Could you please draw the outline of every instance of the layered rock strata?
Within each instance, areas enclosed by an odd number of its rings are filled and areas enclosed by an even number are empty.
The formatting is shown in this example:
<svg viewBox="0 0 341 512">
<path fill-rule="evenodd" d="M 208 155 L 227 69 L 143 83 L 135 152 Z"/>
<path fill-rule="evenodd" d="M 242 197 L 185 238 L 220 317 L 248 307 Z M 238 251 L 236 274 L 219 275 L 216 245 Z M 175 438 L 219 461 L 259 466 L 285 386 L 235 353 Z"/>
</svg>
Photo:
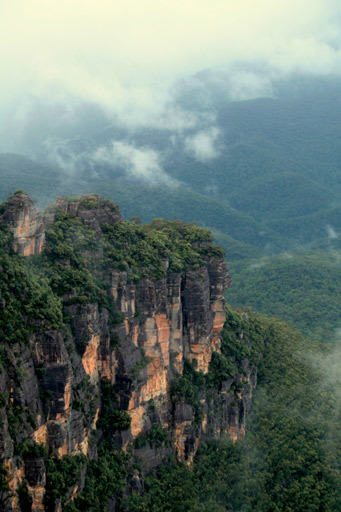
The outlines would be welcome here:
<svg viewBox="0 0 341 512">
<path fill-rule="evenodd" d="M 5 223 L 13 233 L 13 246 L 14 250 L 25 256 L 28 256 L 41 253 L 43 249 L 45 240 L 44 224 L 42 215 L 33 202 L 27 195 L 20 191 L 8 199 L 6 209 L 4 213 L 0 218 L 0 222 Z"/>
<path fill-rule="evenodd" d="M 129 282 L 126 272 L 110 269 L 107 275 L 110 285 L 110 295 L 116 309 L 122 316 L 122 321 L 113 330 L 110 324 L 108 309 L 97 303 L 80 304 L 69 301 L 64 302 L 64 327 L 60 330 L 47 330 L 31 334 L 29 346 L 19 344 L 4 348 L 6 360 L 0 375 L 0 390 L 3 396 L 8 398 L 6 410 L 1 407 L 0 458 L 9 471 L 8 478 L 12 493 L 5 510 L 21 511 L 18 493 L 21 483 L 26 482 L 31 510 L 37 512 L 47 511 L 44 500 L 46 477 L 43 458 L 25 460 L 15 447 L 31 439 L 46 446 L 49 452 L 64 455 L 82 454 L 90 458 L 96 457 L 96 443 L 92 435 L 102 408 L 101 381 L 115 385 L 120 409 L 127 412 L 131 419 L 130 429 L 114 435 L 114 442 L 124 450 L 138 437 L 149 431 L 154 423 L 168 429 L 171 445 L 157 449 L 146 448 L 136 449 L 136 455 L 144 457 L 149 470 L 174 451 L 180 461 L 191 463 L 198 447 L 201 436 L 218 437 L 225 433 L 234 441 L 244 436 L 245 415 L 250 406 L 253 389 L 256 383 L 256 370 L 246 359 L 243 370 L 208 396 L 203 392 L 201 398 L 202 418 L 196 418 L 194 408 L 183 399 L 175 403 L 171 395 L 172 382 L 183 374 L 184 359 L 194 364 L 197 370 L 207 375 L 213 352 L 220 352 L 220 336 L 226 317 L 223 293 L 230 283 L 224 260 L 208 256 L 205 264 L 198 269 L 179 273 L 167 272 L 165 277 L 159 280 L 143 279 L 138 282 Z M 12 231 L 14 250 L 25 256 L 38 254 L 44 249 L 45 239 L 44 226 L 53 223 L 56 211 L 72 212 L 100 238 L 102 223 L 123 222 L 119 212 L 105 206 L 99 210 L 88 209 L 78 201 L 71 202 L 59 198 L 44 220 L 28 197 L 20 194 L 11 199 L 1 219 Z M 231 385 L 243 382 L 237 403 Z M 78 487 L 70 496 L 77 495 Z"/>
</svg>

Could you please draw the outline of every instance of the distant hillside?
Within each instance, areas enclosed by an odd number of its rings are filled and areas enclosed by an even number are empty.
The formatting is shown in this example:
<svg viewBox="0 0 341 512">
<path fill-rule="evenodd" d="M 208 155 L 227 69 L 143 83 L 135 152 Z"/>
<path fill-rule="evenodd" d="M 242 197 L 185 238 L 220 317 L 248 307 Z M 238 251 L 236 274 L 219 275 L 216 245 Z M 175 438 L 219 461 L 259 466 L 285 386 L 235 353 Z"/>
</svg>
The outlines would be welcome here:
<svg viewBox="0 0 341 512">
<path fill-rule="evenodd" d="M 230 196 L 231 203 L 234 207 L 258 218 L 260 216 L 266 219 L 281 218 L 286 220 L 298 217 L 299 216 L 313 214 L 320 210 L 324 210 L 340 199 L 340 195 L 332 189 L 311 180 L 297 173 L 287 171 L 275 174 L 266 174 L 259 178 L 254 179 L 244 188 L 243 193 L 237 192 Z"/>
<path fill-rule="evenodd" d="M 106 196 L 120 205 L 123 215 L 127 218 L 134 216 L 139 216 L 143 222 L 148 222 L 154 218 L 182 219 L 189 222 L 193 221 L 203 226 L 211 228 L 217 233 L 217 237 L 228 254 L 228 259 L 259 256 L 264 253 L 264 248 L 270 253 L 284 249 L 287 244 L 284 237 L 279 236 L 272 230 L 263 226 L 246 214 L 237 210 L 222 202 L 192 191 L 186 187 L 148 186 L 115 178 L 105 180 L 95 177 L 84 179 L 76 175 L 68 174 L 61 170 L 36 163 L 20 155 L 0 155 L 0 200 L 6 199 L 9 191 L 13 192 L 17 189 L 22 189 L 33 197 L 41 207 L 45 207 L 51 197 L 58 195 L 74 196 L 95 191 Z"/>
<path fill-rule="evenodd" d="M 85 117 L 79 111 L 74 130 L 63 137 L 60 128 L 54 133 L 55 124 L 47 125 L 40 143 L 31 148 L 31 155 L 36 155 L 40 163 L 12 154 L 0 155 L 0 198 L 5 199 L 9 191 L 23 189 L 35 198 L 40 206 L 44 206 L 56 195 L 78 195 L 94 191 L 107 196 L 119 204 L 125 216 L 139 215 L 144 223 L 155 217 L 180 218 L 214 229 L 217 238 L 227 251 L 229 260 L 273 254 L 286 250 L 296 250 L 299 244 L 309 248 L 325 248 L 330 246 L 331 234 L 341 231 L 341 187 L 339 130 L 341 125 L 340 81 L 300 77 L 275 84 L 273 97 L 241 101 L 230 101 L 212 73 L 208 71 L 197 76 L 200 89 L 180 85 L 171 107 L 191 117 L 202 116 L 203 123 L 190 125 L 181 132 L 166 126 L 137 126 L 132 129 L 114 122 L 110 123 L 108 117 L 90 109 Z M 114 145 L 118 141 L 135 157 L 151 154 L 157 163 L 149 184 L 143 180 L 143 173 L 134 173 L 132 161 L 116 159 Z M 216 134 L 213 156 L 201 158 L 188 148 L 188 142 L 199 133 L 209 133 L 212 128 Z M 178 187 L 167 186 L 167 178 L 177 180 Z M 95 156 L 98 152 L 106 154 L 104 160 Z M 42 162 L 55 162 L 55 168 Z M 159 171 L 164 179 L 160 181 Z M 206 96 L 207 103 L 201 101 Z"/>
<path fill-rule="evenodd" d="M 0 154 L 0 201 L 5 200 L 9 194 L 19 189 L 23 189 L 29 193 L 39 202 L 44 206 L 50 202 L 62 190 L 67 187 L 70 180 L 65 172 L 58 168 L 36 162 L 21 155 L 8 153 L 6 154 Z"/>
<path fill-rule="evenodd" d="M 299 243 L 310 244 L 314 247 L 316 243 L 321 247 L 327 247 L 335 243 L 335 239 L 341 231 L 341 206 L 334 206 L 336 207 L 322 209 L 310 215 L 301 216 L 296 218 L 284 219 L 268 220 L 267 225 L 279 234 L 295 240 Z"/>
<path fill-rule="evenodd" d="M 335 344 L 321 346 L 312 342 L 287 326 L 275 320 L 267 320 L 249 312 L 243 315 L 232 309 L 229 317 L 242 335 L 246 317 L 255 325 L 260 339 L 265 335 L 268 342 L 264 359 L 258 369 L 258 385 L 254 395 L 252 408 L 243 442 L 233 444 L 227 440 L 211 440 L 201 445 L 192 467 L 180 464 L 158 468 L 149 475 L 145 482 L 144 494 L 127 497 L 129 512 L 233 512 L 310 512 L 314 511 L 335 512 L 341 508 L 340 480 L 341 434 L 339 424 L 338 390 L 340 386 L 340 352 Z"/>
<path fill-rule="evenodd" d="M 255 261 L 230 264 L 230 271 L 232 278 L 233 286 L 226 294 L 228 302 L 237 307 L 251 306 L 261 312 L 281 319 L 300 330 L 313 339 L 325 342 L 333 338 L 335 330 L 341 327 L 340 309 L 341 299 L 340 283 L 341 279 L 341 268 L 339 256 L 326 253 L 317 253 L 312 255 L 296 254 L 262 259 Z"/>
</svg>

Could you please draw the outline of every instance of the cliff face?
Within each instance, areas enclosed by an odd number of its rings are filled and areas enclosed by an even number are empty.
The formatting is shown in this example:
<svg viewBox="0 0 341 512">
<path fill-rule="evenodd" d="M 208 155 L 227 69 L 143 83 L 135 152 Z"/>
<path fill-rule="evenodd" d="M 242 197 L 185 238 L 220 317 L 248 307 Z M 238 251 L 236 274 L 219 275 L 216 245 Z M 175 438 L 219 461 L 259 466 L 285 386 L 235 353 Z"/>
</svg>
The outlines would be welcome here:
<svg viewBox="0 0 341 512">
<path fill-rule="evenodd" d="M 74 284 L 66 294 L 61 291 L 63 320 L 59 327 L 46 326 L 42 317 L 30 332 L 28 343 L 3 343 L 0 376 L 1 406 L 0 451 L 1 461 L 8 470 L 7 478 L 11 492 L 11 496 L 4 495 L 4 510 L 29 510 L 40 512 L 47 510 L 62 510 L 62 504 L 74 499 L 84 486 L 84 474 L 68 490 L 64 499 L 47 497 L 45 460 L 40 445 L 44 445 L 51 456 L 84 455 L 90 460 L 96 460 L 98 444 L 105 436 L 117 449 L 130 450 L 135 445 L 132 458 L 143 460 L 147 471 L 158 464 L 170 454 L 175 453 L 179 461 L 191 463 L 202 436 L 217 437 L 227 433 L 234 442 L 244 435 L 246 413 L 250 406 L 253 389 L 256 383 L 256 368 L 245 358 L 232 375 L 215 386 L 198 389 L 197 396 L 190 398 L 184 387 L 186 366 L 209 382 L 213 354 L 219 358 L 221 342 L 220 337 L 226 318 L 223 292 L 230 283 L 224 261 L 208 252 L 208 256 L 195 268 L 174 272 L 165 257 L 162 262 L 163 274 L 157 279 L 147 276 L 133 281 L 127 271 L 107 266 L 96 270 L 107 286 L 105 301 L 92 301 L 91 294 L 79 296 Z M 93 235 L 95 241 L 90 252 L 85 248 L 82 253 L 97 261 L 103 256 L 103 225 L 122 224 L 122 219 L 117 209 L 100 202 L 98 196 L 89 196 L 77 201 L 67 201 L 60 198 L 48 212 L 44 219 L 26 196 L 19 195 L 9 199 L 1 221 L 8 226 L 12 234 L 12 248 L 23 256 L 41 253 L 46 245 L 44 226 L 53 226 L 60 212 L 76 221 Z M 166 432 L 167 442 L 147 443 L 149 433 Z M 64 248 L 58 261 L 68 272 L 73 261 Z M 102 386 L 111 386 L 114 392 L 107 404 Z M 38 444 L 39 449 L 32 448 L 31 440 Z M 194 242 L 195 251 L 199 243 Z M 114 419 L 113 410 L 118 411 Z"/>
<path fill-rule="evenodd" d="M 1 220 L 8 225 L 14 236 L 13 245 L 14 250 L 25 256 L 39 254 L 42 250 L 44 245 L 45 239 L 44 225 L 42 215 L 29 197 L 22 192 L 9 198 L 7 203 L 7 207 Z"/>
</svg>

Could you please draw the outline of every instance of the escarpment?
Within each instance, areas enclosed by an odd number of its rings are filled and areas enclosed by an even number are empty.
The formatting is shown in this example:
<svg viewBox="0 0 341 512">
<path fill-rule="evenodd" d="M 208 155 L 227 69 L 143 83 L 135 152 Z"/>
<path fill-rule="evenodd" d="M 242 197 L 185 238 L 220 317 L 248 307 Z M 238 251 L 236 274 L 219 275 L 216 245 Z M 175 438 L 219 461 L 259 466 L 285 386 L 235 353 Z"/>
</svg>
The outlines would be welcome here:
<svg viewBox="0 0 341 512">
<path fill-rule="evenodd" d="M 9 228 L 13 233 L 13 246 L 14 250 L 25 256 L 29 256 L 35 254 L 39 254 L 43 248 L 45 240 L 44 224 L 41 214 L 30 198 L 19 190 L 15 195 L 9 198 L 7 202 L 6 208 L 2 216 L 0 216 L 0 222 L 7 224 Z"/>
<path fill-rule="evenodd" d="M 117 206 L 93 194 L 76 199 L 59 198 L 42 216 L 26 195 L 18 193 L 1 206 L 0 280 L 1 284 L 0 311 L 1 362 L 0 385 L 0 455 L 3 466 L 4 489 L 0 497 L 4 510 L 61 511 L 86 500 L 92 505 L 88 493 L 97 462 L 106 457 L 121 457 L 121 466 L 125 468 L 125 483 L 120 491 L 114 486 L 103 499 L 110 503 L 121 492 L 143 492 L 142 475 L 174 453 L 179 461 L 191 464 L 202 437 L 217 437 L 226 434 L 234 441 L 244 436 L 245 418 L 256 382 L 256 359 L 249 358 L 252 351 L 246 314 L 242 324 L 227 319 L 223 293 L 230 283 L 222 250 L 213 245 L 211 233 L 192 224 L 156 219 L 149 225 L 123 221 Z M 143 460 L 143 470 L 137 470 L 133 464 Z"/>
</svg>

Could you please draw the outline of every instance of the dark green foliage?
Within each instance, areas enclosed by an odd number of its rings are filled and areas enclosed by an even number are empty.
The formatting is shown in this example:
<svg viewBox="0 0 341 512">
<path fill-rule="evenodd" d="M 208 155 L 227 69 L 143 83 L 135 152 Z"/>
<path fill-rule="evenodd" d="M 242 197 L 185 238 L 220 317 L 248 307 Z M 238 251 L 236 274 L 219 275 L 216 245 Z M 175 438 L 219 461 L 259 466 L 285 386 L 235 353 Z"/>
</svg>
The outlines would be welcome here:
<svg viewBox="0 0 341 512">
<path fill-rule="evenodd" d="M 264 345 L 267 335 L 267 331 L 262 318 L 250 309 L 246 309 L 242 311 L 226 306 L 226 321 L 221 336 L 221 350 L 224 355 L 229 358 L 233 357 L 238 365 L 244 359 L 249 359 L 253 364 L 257 365 L 260 357 L 264 350 Z"/>
<path fill-rule="evenodd" d="M 119 409 L 108 409 L 103 409 L 103 412 L 97 422 L 96 427 L 105 431 L 122 431 L 126 430 L 130 427 L 131 419 L 129 415 L 126 412 Z"/>
<path fill-rule="evenodd" d="M 271 258 L 263 260 L 259 265 L 255 261 L 247 266 L 243 263 L 231 265 L 231 272 L 234 286 L 225 294 L 233 306 L 241 306 L 250 305 L 259 311 L 268 315 L 272 315 L 284 320 L 293 326 L 301 330 L 315 340 L 327 341 L 332 338 L 334 329 L 340 327 L 340 316 L 341 290 L 339 284 L 341 280 L 341 267 L 337 255 L 320 254 L 308 255 L 298 254 Z"/>
<path fill-rule="evenodd" d="M 12 234 L 9 230 L 7 225 L 3 223 L 0 222 L 0 252 L 1 256 L 10 252 L 11 252 L 10 248 L 10 244 L 12 240 Z M 7 206 L 7 202 L 3 202 L 0 206 L 0 215 L 4 212 Z"/>
<path fill-rule="evenodd" d="M 183 374 L 174 380 L 171 387 L 171 396 L 173 401 L 177 402 L 183 399 L 185 403 L 190 404 L 193 408 L 196 423 L 200 423 L 202 416 L 202 409 L 200 399 L 206 389 L 206 382 L 205 375 L 201 372 L 197 372 L 192 364 L 188 360 L 184 360 L 184 365 Z"/>
<path fill-rule="evenodd" d="M 284 324 L 256 316 L 249 317 L 249 340 L 252 347 L 252 332 L 256 334 L 255 346 L 259 345 L 260 330 L 262 336 L 266 336 L 265 356 L 259 370 L 259 381 L 254 397 L 252 411 L 248 419 L 246 438 L 235 445 L 223 440 L 201 445 L 191 470 L 178 464 L 153 472 L 146 480 L 146 494 L 141 497 L 134 495 L 129 499 L 128 512 L 156 511 L 221 512 L 321 512 L 334 512 L 341 509 L 340 483 L 341 479 L 341 461 L 340 404 L 340 345 L 316 345 Z M 230 317 L 232 331 L 239 331 L 242 315 L 236 313 Z M 185 510 L 174 496 L 176 492 L 178 496 L 187 497 Z M 177 479 L 180 471 L 182 478 Z"/>
<path fill-rule="evenodd" d="M 74 302 L 86 303 L 93 301 L 100 301 L 106 294 L 96 281 L 95 276 L 91 273 L 94 269 L 91 264 L 94 260 L 90 262 L 89 258 L 84 253 L 85 251 L 90 252 L 96 249 L 98 242 L 95 237 L 94 232 L 85 226 L 81 219 L 72 214 L 65 213 L 61 211 L 56 211 L 55 222 L 46 230 L 47 249 L 44 253 L 43 258 L 45 262 L 46 271 L 51 283 L 53 289 L 59 296 L 69 292 L 74 298 Z"/>
<path fill-rule="evenodd" d="M 39 458 L 44 458 L 44 459 L 48 457 L 48 450 L 46 445 L 36 443 L 30 440 L 26 441 L 23 441 L 16 449 L 17 454 L 22 456 L 24 460 L 27 460 Z"/>
<path fill-rule="evenodd" d="M 122 313 L 116 309 L 111 295 L 107 294 L 101 298 L 101 306 L 105 308 L 109 312 L 108 324 L 110 329 L 112 333 L 113 341 L 118 333 L 112 332 L 118 325 L 124 321 L 124 317 Z M 120 341 L 116 339 L 117 344 Z"/>
<path fill-rule="evenodd" d="M 70 488 L 78 483 L 81 471 L 88 459 L 83 455 L 67 455 L 61 458 L 57 457 L 49 457 L 45 459 L 46 473 L 46 502 L 48 503 L 57 498 L 61 498 L 63 502 L 66 498 L 66 494 L 70 489 Z"/>
<path fill-rule="evenodd" d="M 269 345 L 259 376 L 259 388 L 255 396 L 253 412 L 250 421 L 250 432 L 247 437 L 244 449 L 243 462 L 249 472 L 253 474 L 248 484 L 251 488 L 244 500 L 244 506 L 249 503 L 247 510 L 263 511 L 280 510 L 332 511 L 341 509 L 340 483 L 341 440 L 339 431 L 335 429 L 339 414 L 338 389 L 340 378 L 338 368 L 339 348 L 334 346 L 318 347 L 281 323 L 266 320 L 268 327 Z"/>
<path fill-rule="evenodd" d="M 149 446 L 154 448 L 158 448 L 168 441 L 168 432 L 167 428 L 163 428 L 160 424 L 153 423 L 150 430 L 140 435 L 135 439 L 134 444 L 135 448 L 139 449 L 144 447 Z"/>
<path fill-rule="evenodd" d="M 151 358 L 145 355 L 145 351 L 142 349 L 141 350 L 141 359 L 130 369 L 130 373 L 133 378 L 136 378 L 141 370 L 144 368 L 146 368 L 147 364 L 151 361 Z"/>
<path fill-rule="evenodd" d="M 220 248 L 213 245 L 213 238 L 210 232 L 193 224 L 186 224 L 180 221 L 167 221 L 163 219 L 155 219 L 148 225 L 140 225 L 133 222 L 116 223 L 102 226 L 107 242 L 104 253 L 109 265 L 128 272 L 128 278 L 135 281 L 149 276 L 155 279 L 160 279 L 166 276 L 167 269 L 165 265 L 165 260 L 169 261 L 169 271 L 178 273 L 184 270 L 200 268 L 208 257 L 224 258 L 224 253 Z"/>
<path fill-rule="evenodd" d="M 123 452 L 114 450 L 110 443 L 104 442 L 99 447 L 97 460 L 89 462 L 86 475 L 84 489 L 74 502 L 63 507 L 63 511 L 68 512 L 78 512 L 83 511 L 102 512 L 106 509 L 107 503 L 109 498 L 114 497 L 119 502 L 126 484 L 127 470 L 129 455 Z"/>
<path fill-rule="evenodd" d="M 101 386 L 102 407 L 101 409 L 100 416 L 97 422 L 96 427 L 106 432 L 111 431 L 122 431 L 126 430 L 130 427 L 131 419 L 127 413 L 119 408 L 118 399 L 115 389 L 109 382 L 102 381 Z"/>
<path fill-rule="evenodd" d="M 72 405 L 73 409 L 79 411 L 83 411 L 84 409 L 84 405 L 85 405 L 84 401 L 79 398 L 75 398 Z"/>
<path fill-rule="evenodd" d="M 96 209 L 101 209 L 106 208 L 115 213 L 119 213 L 119 209 L 117 205 L 116 205 L 109 199 L 105 199 L 100 196 L 96 194 L 88 194 L 85 196 L 80 198 L 79 203 L 81 209 L 89 210 Z"/>
<path fill-rule="evenodd" d="M 140 225 L 134 222 L 119 222 L 101 225 L 103 236 L 99 237 L 75 214 L 56 211 L 54 223 L 47 229 L 47 248 L 44 253 L 43 258 L 46 273 L 53 289 L 59 295 L 69 294 L 69 303 L 82 303 L 97 302 L 109 311 L 109 324 L 112 329 L 123 320 L 123 316 L 114 309 L 112 299 L 107 293 L 106 270 L 114 268 L 126 271 L 130 281 L 137 281 L 145 277 L 160 279 L 166 276 L 167 271 L 177 273 L 187 270 L 195 270 L 200 268 L 208 258 L 224 258 L 224 252 L 218 247 L 213 245 L 213 238 L 210 232 L 193 224 L 186 224 L 180 221 L 167 221 L 163 219 L 155 219 L 148 225 Z M 77 200 L 84 209 L 109 208 L 117 213 L 117 207 L 107 200 L 103 200 L 98 196 L 88 196 Z"/>
<path fill-rule="evenodd" d="M 2 394 L 4 393 L 0 393 L 0 408 L 5 407 L 7 402 L 6 397 Z"/>
<path fill-rule="evenodd" d="M 8 483 L 8 471 L 6 467 L 2 464 L 0 464 L 0 505 L 5 506 L 6 502 L 9 500 L 10 494 L 10 489 Z"/>
<path fill-rule="evenodd" d="M 150 474 L 145 480 L 145 494 L 141 497 L 134 494 L 128 498 L 126 510 L 130 512 L 187 512 L 226 512 L 244 510 L 231 507 L 231 498 L 234 498 L 234 505 L 242 505 L 243 495 L 239 501 L 236 489 L 243 473 L 243 467 L 241 461 L 240 445 L 233 445 L 228 441 L 201 443 L 192 469 L 182 464 L 177 464 L 173 461 Z"/>
<path fill-rule="evenodd" d="M 44 368 L 43 363 L 38 363 L 35 367 L 35 369 L 36 375 L 39 381 L 45 376 L 47 371 L 45 367 Z"/>
<path fill-rule="evenodd" d="M 82 220 L 75 214 L 56 211 L 55 222 L 47 229 L 47 249 L 44 253 L 45 268 L 53 289 L 58 295 L 71 294 L 70 303 L 98 302 L 108 309 L 112 326 L 117 325 L 122 319 L 121 315 L 114 311 L 105 289 L 108 285 L 103 281 L 104 269 L 115 268 L 127 272 L 129 280 L 136 281 L 144 277 L 159 279 L 166 277 L 167 270 L 178 273 L 188 269 L 195 270 L 200 268 L 208 258 L 224 258 L 224 252 L 217 246 L 213 245 L 213 238 L 210 232 L 193 224 L 186 224 L 181 221 L 167 221 L 163 219 L 155 219 L 148 225 L 140 225 L 134 222 L 118 222 L 101 226 L 104 236 L 99 239 L 92 230 L 85 226 Z M 117 207 L 109 201 L 96 197 L 79 198 L 79 204 L 90 209 L 105 207 L 117 211 Z"/>
<path fill-rule="evenodd" d="M 2 340 L 12 345 L 17 342 L 22 342 L 27 343 L 31 333 L 40 331 L 49 328 L 56 328 L 60 327 L 62 322 L 61 303 L 59 299 L 54 295 L 46 279 L 39 278 L 27 267 L 23 258 L 15 254 L 7 254 L 3 253 L 0 257 L 0 306 L 1 310 L 0 321 L 0 336 Z"/>
<path fill-rule="evenodd" d="M 212 355 L 212 359 L 209 366 L 209 372 L 206 377 L 207 385 L 219 390 L 221 387 L 222 382 L 226 381 L 234 377 L 236 373 L 236 366 L 234 362 L 230 357 L 226 357 L 224 354 L 214 353 Z"/>
<path fill-rule="evenodd" d="M 200 510 L 193 507 L 199 505 L 198 498 L 199 482 L 195 475 L 185 464 L 172 465 L 174 466 L 167 465 L 163 466 L 158 470 L 147 476 L 145 480 L 145 494 L 141 497 L 135 494 L 126 499 L 126 505 L 125 510 L 132 512 L 188 512 L 192 510 Z"/>
<path fill-rule="evenodd" d="M 24 416 L 24 412 L 22 408 L 18 405 L 15 405 L 11 403 L 8 403 L 6 409 L 7 418 L 8 422 L 8 428 L 10 435 L 14 440 L 18 431 L 22 425 Z M 16 445 L 14 448 L 16 449 Z"/>
<path fill-rule="evenodd" d="M 21 512 L 29 512 L 31 511 L 32 503 L 32 499 L 29 495 L 27 486 L 27 482 L 24 480 L 25 481 L 21 482 L 18 488 L 17 492 L 19 500 L 20 508 Z"/>
<path fill-rule="evenodd" d="M 2 492 L 9 489 L 8 484 L 6 479 L 8 474 L 8 470 L 2 465 L 0 465 L 0 491 Z"/>
</svg>

